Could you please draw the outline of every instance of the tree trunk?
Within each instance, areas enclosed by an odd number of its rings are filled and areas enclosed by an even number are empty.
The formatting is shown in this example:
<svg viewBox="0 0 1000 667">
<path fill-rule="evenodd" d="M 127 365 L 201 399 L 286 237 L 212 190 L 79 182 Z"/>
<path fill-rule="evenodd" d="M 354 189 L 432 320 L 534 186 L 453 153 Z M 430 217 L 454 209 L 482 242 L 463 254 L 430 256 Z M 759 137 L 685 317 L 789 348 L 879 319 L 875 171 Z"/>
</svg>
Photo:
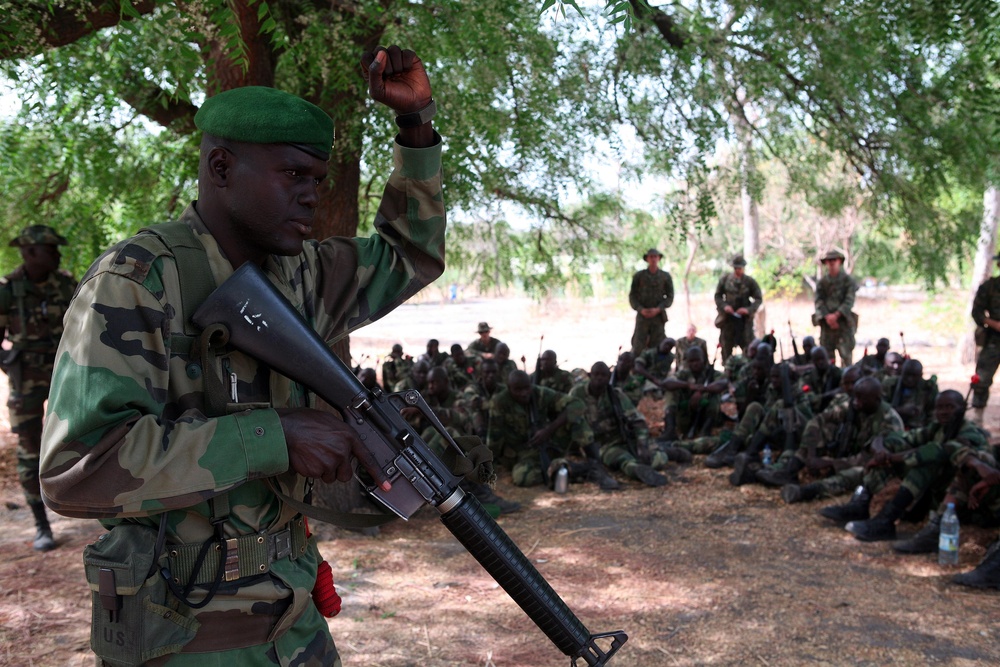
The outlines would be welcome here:
<svg viewBox="0 0 1000 667">
<path fill-rule="evenodd" d="M 752 136 L 746 115 L 744 103 L 740 99 L 738 112 L 732 114 L 739 142 L 739 153 L 742 209 L 743 215 L 743 254 L 751 271 L 755 268 L 759 255 L 759 213 L 757 203 L 754 197 L 751 185 L 756 175 L 756 166 L 752 149 Z M 754 319 L 754 330 L 761 333 L 767 331 L 766 304 L 762 304 L 756 312 Z"/>
<path fill-rule="evenodd" d="M 687 320 L 685 327 L 686 332 L 687 325 L 693 323 L 690 294 L 689 281 L 689 277 L 697 251 L 700 245 L 698 238 L 690 233 L 687 238 L 688 251 L 688 257 L 686 261 L 682 280 Z"/>
<path fill-rule="evenodd" d="M 967 312 L 971 311 L 972 303 L 979 286 L 991 276 L 998 226 L 1000 219 L 1000 190 L 994 185 L 989 185 L 984 193 L 983 202 L 984 210 L 980 230 L 973 270 Z M 961 363 L 973 363 L 976 358 L 977 352 L 974 340 L 974 325 L 964 336 L 959 346 L 960 354 Z"/>
</svg>

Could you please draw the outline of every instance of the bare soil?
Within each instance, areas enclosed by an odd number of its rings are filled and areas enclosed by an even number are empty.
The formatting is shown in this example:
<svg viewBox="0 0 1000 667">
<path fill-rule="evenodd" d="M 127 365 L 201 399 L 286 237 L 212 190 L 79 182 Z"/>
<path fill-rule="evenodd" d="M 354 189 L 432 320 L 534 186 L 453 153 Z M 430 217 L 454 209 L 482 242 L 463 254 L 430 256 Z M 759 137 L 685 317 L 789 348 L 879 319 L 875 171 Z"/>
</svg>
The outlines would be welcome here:
<svg viewBox="0 0 1000 667">
<path fill-rule="evenodd" d="M 1000 591 L 980 592 L 949 584 L 949 577 L 976 565 L 997 532 L 963 525 L 959 568 L 938 567 L 935 556 L 898 556 L 884 543 L 863 543 L 816 514 L 822 502 L 785 506 L 774 489 L 729 486 L 725 471 L 706 470 L 697 463 L 670 470 L 671 484 L 655 490 L 624 480 L 624 491 L 603 494 L 591 485 L 572 485 L 567 495 L 514 487 L 502 477 L 497 492 L 524 504 L 523 510 L 498 521 L 592 633 L 623 629 L 630 638 L 610 665 L 641 667 L 679 665 L 1000 665 Z M 427 509 L 407 523 L 390 524 L 374 538 L 329 527 L 316 527 L 344 601 L 342 613 L 329 623 L 346 665 L 528 667 L 569 663 Z M 6 423 L 0 425 L 0 665 L 50 667 L 93 664 L 88 645 L 90 605 L 81 567 L 80 551 L 102 531 L 96 522 L 53 517 L 59 548 L 43 555 L 32 552 L 33 525 L 16 481 L 13 438 Z M 446 350 L 449 335 L 464 345 L 474 338 L 475 322 L 489 320 L 518 356 L 534 359 L 541 335 L 567 367 L 587 367 L 598 358 L 613 362 L 618 345 L 628 345 L 632 317 L 618 304 L 591 302 L 528 303 L 487 300 L 466 303 L 406 305 L 392 321 L 374 325 L 351 339 L 356 358 L 379 359 L 397 339 L 417 354 L 426 338 L 437 335 Z M 973 366 L 958 362 L 947 304 L 926 299 L 860 302 L 859 356 L 865 340 L 887 335 L 899 349 L 898 330 L 907 323 L 906 344 L 944 388 L 966 389 Z M 799 322 L 798 336 L 809 333 L 806 303 L 772 305 L 771 320 Z M 1000 433 L 1000 409 L 989 407 L 986 424 Z M 641 408 L 656 428 L 659 406 L 645 402 Z M 686 322 L 670 322 L 667 333 L 679 336 Z M 902 523 L 900 535 L 912 533 L 919 525 Z M 714 345 L 715 329 L 701 332 Z"/>
</svg>

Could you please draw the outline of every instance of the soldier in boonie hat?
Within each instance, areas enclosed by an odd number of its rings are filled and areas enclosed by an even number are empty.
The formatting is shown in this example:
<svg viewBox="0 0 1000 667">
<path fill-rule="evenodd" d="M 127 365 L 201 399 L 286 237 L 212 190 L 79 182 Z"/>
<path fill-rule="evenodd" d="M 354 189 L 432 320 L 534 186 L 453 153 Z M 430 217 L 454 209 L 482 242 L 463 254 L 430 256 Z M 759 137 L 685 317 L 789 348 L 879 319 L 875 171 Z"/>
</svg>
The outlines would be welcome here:
<svg viewBox="0 0 1000 667">
<path fill-rule="evenodd" d="M 67 245 L 67 239 L 55 231 L 52 227 L 38 224 L 30 226 L 23 229 L 20 234 L 9 242 L 9 246 L 14 247 L 22 247 L 32 245 Z"/>
<path fill-rule="evenodd" d="M 655 248 L 649 248 L 643 256 L 642 259 L 648 261 L 649 256 L 654 255 L 662 258 L 663 257 L 662 253 Z"/>
<path fill-rule="evenodd" d="M 746 267 L 747 263 L 746 259 L 741 254 L 737 254 L 732 257 L 731 266 L 736 267 Z"/>
<path fill-rule="evenodd" d="M 842 262 L 845 260 L 845 256 L 841 252 L 834 250 L 830 250 L 820 259 L 821 263 L 825 263 L 834 260 L 838 260 Z"/>
<path fill-rule="evenodd" d="M 483 321 L 478 323 L 477 329 L 477 333 L 489 333 L 491 330 L 491 328 L 487 322 Z"/>
</svg>

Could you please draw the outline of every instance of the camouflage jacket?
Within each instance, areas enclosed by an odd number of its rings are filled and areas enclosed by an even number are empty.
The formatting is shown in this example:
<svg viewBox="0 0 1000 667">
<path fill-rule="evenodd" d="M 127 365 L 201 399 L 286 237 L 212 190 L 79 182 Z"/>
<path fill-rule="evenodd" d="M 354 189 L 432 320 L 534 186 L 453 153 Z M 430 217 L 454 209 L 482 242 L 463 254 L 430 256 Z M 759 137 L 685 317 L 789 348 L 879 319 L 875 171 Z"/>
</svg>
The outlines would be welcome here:
<svg viewBox="0 0 1000 667">
<path fill-rule="evenodd" d="M 584 405 L 577 399 L 544 387 L 532 386 L 529 404 L 523 405 L 515 401 L 510 393 L 505 389 L 494 396 L 490 403 L 489 425 L 487 439 L 488 444 L 498 458 L 509 460 L 517 457 L 519 452 L 526 449 L 525 443 L 540 429 L 552 422 L 566 409 L 570 410 L 568 416 L 570 421 L 583 419 Z"/>
<path fill-rule="evenodd" d="M 707 342 L 703 339 L 697 336 L 691 340 L 684 336 L 676 340 L 676 365 L 678 371 L 686 369 L 686 364 L 685 357 L 687 350 L 693 347 L 701 347 L 705 356 L 706 365 L 712 360 L 708 355 L 708 349 Z"/>
<path fill-rule="evenodd" d="M 502 341 L 494 337 L 490 337 L 487 343 L 483 343 L 481 339 L 478 338 L 469 344 L 464 351 L 466 355 L 474 359 L 478 359 L 487 354 L 491 355 L 495 353 L 496 348 Z"/>
<path fill-rule="evenodd" d="M 666 378 L 672 373 L 675 360 L 675 355 L 671 352 L 662 355 L 656 348 L 648 348 L 636 357 L 635 361 L 636 365 L 642 365 L 644 369 L 655 377 L 661 380 Z"/>
<path fill-rule="evenodd" d="M 820 324 L 820 319 L 831 313 L 838 312 L 843 315 L 841 327 L 845 323 L 853 330 L 857 328 L 856 318 L 852 311 L 858 286 L 853 278 L 842 269 L 835 278 L 827 274 L 821 277 L 816 286 L 814 324 Z"/>
<path fill-rule="evenodd" d="M 208 499 L 228 491 L 229 518 L 223 525 L 225 538 L 284 528 L 297 514 L 270 490 L 268 479 L 293 498 L 303 499 L 308 481 L 290 469 L 285 439 L 275 407 L 316 406 L 315 396 L 235 350 L 223 349 L 214 367 L 195 374 L 189 366 L 190 352 L 171 348 L 172 333 L 185 331 L 182 312 L 192 313 L 198 304 L 182 305 L 177 262 L 157 236 L 141 234 L 116 245 L 99 257 L 85 275 L 65 321 L 73 323 L 72 335 L 64 336 L 59 348 L 42 445 L 41 484 L 48 506 L 66 516 L 100 518 L 107 528 L 125 519 L 155 526 L 166 509 L 168 543 L 201 544 L 214 536 Z M 445 211 L 443 207 L 440 144 L 423 150 L 395 146 L 395 168 L 389 178 L 374 223 L 377 234 L 369 238 L 337 238 L 305 242 L 299 256 L 271 256 L 261 268 L 324 340 L 332 343 L 393 309 L 443 272 L 444 262 Z M 237 605 L 247 615 L 257 606 L 293 596 L 293 603 L 274 631 L 286 629 L 306 611 L 316 575 L 318 553 L 314 542 L 297 560 L 275 560 L 270 575 L 281 580 L 254 584 L 252 594 L 238 599 L 224 594 L 197 612 L 199 616 L 222 613 Z M 181 217 L 204 247 L 214 283 L 220 284 L 235 271 L 191 205 Z M 233 398 L 225 415 L 210 417 L 203 413 L 203 374 L 225 372 L 236 379 Z"/>
<path fill-rule="evenodd" d="M 398 359 L 395 359 L 390 356 L 383 362 L 382 369 L 382 385 L 386 391 L 392 391 L 394 386 L 408 376 L 415 362 L 410 356 L 405 356 Z"/>
<path fill-rule="evenodd" d="M 555 390 L 561 393 L 569 393 L 574 385 L 574 380 L 572 374 L 564 369 L 556 368 L 551 376 L 541 376 L 537 370 L 530 375 L 533 384 Z"/>
<path fill-rule="evenodd" d="M 443 364 L 448 373 L 451 385 L 455 389 L 460 391 L 474 381 L 475 375 L 474 362 L 467 357 L 464 365 L 459 365 L 450 354 Z"/>
<path fill-rule="evenodd" d="M 646 269 L 641 270 L 634 274 L 629 293 L 629 303 L 633 310 L 638 311 L 644 308 L 657 307 L 663 309 L 663 320 L 667 320 L 666 311 L 672 304 L 674 297 L 674 290 L 671 275 L 661 268 L 655 274 Z"/>
<path fill-rule="evenodd" d="M 691 383 L 695 383 L 706 386 L 722 379 L 721 373 L 710 366 L 706 366 L 697 376 L 686 368 L 681 370 L 675 375 L 675 379 L 682 382 Z M 688 388 L 674 390 L 668 390 L 667 393 L 673 395 L 671 402 L 681 408 L 686 409 L 693 394 Z"/>
<path fill-rule="evenodd" d="M 53 271 L 42 283 L 34 283 L 26 277 L 22 266 L 0 280 L 0 328 L 4 329 L 13 349 L 54 355 L 63 332 L 63 319 L 77 285 L 76 281 L 68 272 L 61 270 Z"/>
<path fill-rule="evenodd" d="M 646 379 L 633 372 L 622 380 L 617 374 L 613 374 L 612 379 L 614 386 L 621 390 L 633 403 L 637 406 L 642 397 Z"/>
<path fill-rule="evenodd" d="M 747 308 L 749 312 L 749 317 L 752 318 L 758 309 L 762 301 L 762 294 L 759 286 L 753 278 L 745 274 L 740 279 L 733 273 L 728 273 L 721 277 L 717 285 L 714 297 L 718 313 L 723 313 L 725 306 L 729 306 L 736 310 L 740 308 Z"/>
<path fill-rule="evenodd" d="M 971 421 L 964 419 L 955 436 L 946 440 L 944 430 L 941 425 L 935 422 L 925 427 L 913 429 L 904 433 L 899 433 L 885 443 L 891 451 L 904 452 L 904 462 L 909 468 L 933 462 L 949 462 L 956 468 L 960 468 L 970 455 L 982 460 L 990 465 L 995 465 L 987 433 Z"/>
<path fill-rule="evenodd" d="M 748 367 L 752 359 L 742 354 L 733 354 L 725 361 L 724 370 L 726 376 L 731 382 L 735 382 L 740 379 L 743 368 Z"/>
<path fill-rule="evenodd" d="M 887 402 L 882 401 L 873 414 L 866 415 L 851 408 L 851 398 L 846 394 L 841 394 L 822 412 L 810 421 L 817 427 L 814 431 L 808 424 L 803 437 L 803 445 L 814 445 L 818 448 L 826 448 L 829 453 L 842 456 L 850 456 L 864 451 L 875 436 L 888 437 L 895 433 L 904 431 L 902 420 Z M 808 437 L 812 430 L 812 438 Z"/>
<path fill-rule="evenodd" d="M 901 376 L 889 376 L 883 384 L 883 399 L 887 401 L 899 412 L 907 429 L 919 428 L 928 425 L 933 421 L 934 407 L 938 393 L 938 388 L 935 375 L 928 379 L 920 379 L 915 388 L 909 389 L 901 386 Z"/>
<path fill-rule="evenodd" d="M 488 431 L 490 402 L 492 398 L 501 392 L 505 386 L 498 381 L 493 392 L 489 392 L 480 382 L 472 382 L 463 389 L 459 401 L 459 406 L 466 414 L 470 421 L 471 433 L 485 440 Z"/>
<path fill-rule="evenodd" d="M 587 420 L 594 434 L 594 438 L 601 448 L 613 445 L 624 445 L 630 449 L 640 446 L 644 447 L 649 437 L 649 431 L 645 420 L 634 405 L 620 389 L 608 387 L 595 398 L 589 391 L 589 383 L 576 385 L 570 395 L 582 401 L 585 407 Z M 632 443 L 624 443 L 618 419 L 612 406 L 609 391 L 614 391 L 621 406 L 626 428 L 636 440 Z"/>
<path fill-rule="evenodd" d="M 455 434 L 460 435 L 467 435 L 472 433 L 472 426 L 471 419 L 461 399 L 461 394 L 451 389 L 444 399 L 440 400 L 433 396 L 426 396 L 425 401 L 444 426 Z M 415 428 L 422 432 L 432 425 L 426 420 L 421 418 L 419 423 Z"/>
<path fill-rule="evenodd" d="M 833 393 L 840 388 L 843 372 L 841 368 L 830 364 L 825 372 L 820 372 L 815 366 L 811 366 L 802 376 L 800 384 L 808 395 L 813 410 L 818 413 L 830 405 L 833 396 L 838 395 Z"/>
</svg>

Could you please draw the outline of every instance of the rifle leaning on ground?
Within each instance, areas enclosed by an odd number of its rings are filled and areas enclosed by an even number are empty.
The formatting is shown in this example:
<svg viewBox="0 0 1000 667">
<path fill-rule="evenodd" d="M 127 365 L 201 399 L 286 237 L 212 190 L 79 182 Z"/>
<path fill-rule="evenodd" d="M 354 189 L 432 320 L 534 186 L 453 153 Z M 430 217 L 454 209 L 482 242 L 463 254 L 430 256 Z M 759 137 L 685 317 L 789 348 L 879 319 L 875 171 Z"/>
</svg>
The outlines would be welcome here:
<svg viewBox="0 0 1000 667">
<path fill-rule="evenodd" d="M 399 412 L 406 407 L 416 407 L 427 415 L 446 443 L 460 457 L 463 451 L 440 424 L 416 390 L 387 395 L 379 389 L 367 390 L 254 264 L 245 263 L 197 309 L 192 319 L 198 326 L 218 331 L 212 340 L 238 348 L 291 380 L 303 384 L 340 411 L 365 447 L 364 467 L 379 471 L 391 485 L 389 491 L 375 484 L 366 484 L 367 491 L 404 520 L 428 503 L 437 509 L 448 529 L 575 666 L 580 659 L 589 667 L 603 667 L 628 639 L 623 630 L 592 635 L 505 532 L 494 521 L 474 496 L 463 492 L 459 477 L 432 451 Z M 606 651 L 597 641 L 610 642 Z"/>
<path fill-rule="evenodd" d="M 630 452 L 645 463 L 649 463 L 646 459 L 650 458 L 648 452 L 640 452 L 638 446 L 638 441 L 632 425 L 627 419 L 615 386 L 615 375 L 617 371 L 617 362 L 615 369 L 612 373 L 606 389 L 608 397 L 619 431 L 623 443 Z"/>
<path fill-rule="evenodd" d="M 792 362 L 797 365 L 800 357 L 800 353 L 798 348 L 796 339 L 793 331 L 790 319 L 788 321 L 789 332 L 793 349 L 794 356 Z"/>
</svg>

